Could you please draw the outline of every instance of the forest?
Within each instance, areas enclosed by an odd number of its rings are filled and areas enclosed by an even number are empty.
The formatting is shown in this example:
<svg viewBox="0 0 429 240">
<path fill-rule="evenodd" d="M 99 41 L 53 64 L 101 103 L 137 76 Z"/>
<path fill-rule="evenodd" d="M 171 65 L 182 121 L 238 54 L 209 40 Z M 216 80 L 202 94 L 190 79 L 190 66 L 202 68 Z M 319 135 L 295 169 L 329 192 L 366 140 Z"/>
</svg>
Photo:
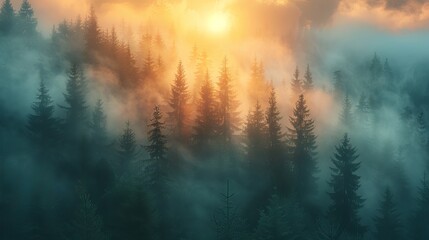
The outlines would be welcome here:
<svg viewBox="0 0 429 240">
<path fill-rule="evenodd" d="M 341 30 L 345 36 L 330 29 L 299 23 L 299 37 L 284 31 L 279 38 L 274 35 L 293 21 L 276 26 L 264 18 L 251 26 L 234 27 L 230 21 L 247 18 L 245 14 L 228 15 L 216 12 L 199 26 L 197 20 L 187 29 L 177 18 L 182 5 L 173 1 L 148 1 L 143 15 L 153 11 L 151 17 L 144 18 L 138 27 L 116 18 L 104 23 L 99 16 L 106 12 L 97 0 L 77 14 L 48 25 L 36 11 L 37 1 L 19 1 L 2 0 L 0 11 L 0 240 L 7 240 L 152 240 L 356 240 L 360 239 L 389 240 L 429 240 L 429 121 L 429 56 L 424 46 L 429 40 L 427 33 L 395 33 L 382 38 L 371 30 Z M 268 15 L 283 15 L 274 10 L 291 3 L 267 3 L 252 0 L 251 5 Z M 341 50 L 355 45 L 356 50 L 348 52 Z"/>
</svg>

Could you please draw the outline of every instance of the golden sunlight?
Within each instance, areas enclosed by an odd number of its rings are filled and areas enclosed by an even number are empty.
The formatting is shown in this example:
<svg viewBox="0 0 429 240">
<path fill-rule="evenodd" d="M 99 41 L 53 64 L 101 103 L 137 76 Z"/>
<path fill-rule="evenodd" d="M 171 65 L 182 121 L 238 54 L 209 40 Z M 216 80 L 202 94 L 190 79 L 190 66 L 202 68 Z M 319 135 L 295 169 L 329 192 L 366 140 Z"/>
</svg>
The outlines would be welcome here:
<svg viewBox="0 0 429 240">
<path fill-rule="evenodd" d="M 210 33 L 217 34 L 221 34 L 225 33 L 229 30 L 230 26 L 230 18 L 228 14 L 224 12 L 215 12 L 211 14 L 207 20 L 207 29 Z"/>
</svg>

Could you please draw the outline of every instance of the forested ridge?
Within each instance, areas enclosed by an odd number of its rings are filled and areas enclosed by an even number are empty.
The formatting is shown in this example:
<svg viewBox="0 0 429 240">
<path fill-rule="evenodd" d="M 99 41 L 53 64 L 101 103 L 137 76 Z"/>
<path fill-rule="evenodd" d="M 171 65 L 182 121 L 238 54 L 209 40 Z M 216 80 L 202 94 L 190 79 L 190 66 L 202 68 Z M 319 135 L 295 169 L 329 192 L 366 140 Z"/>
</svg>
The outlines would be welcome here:
<svg viewBox="0 0 429 240">
<path fill-rule="evenodd" d="M 80 17 L 55 24 L 48 36 L 38 30 L 38 20 L 29 1 L 25 0 L 16 10 L 9 0 L 1 2 L 0 17 L 0 240 L 36 239 L 111 240 L 156 239 L 282 240 L 291 239 L 374 239 L 383 240 L 406 239 L 429 239 L 429 134 L 427 127 L 429 76 L 425 66 L 416 66 L 411 80 L 407 69 L 399 64 L 399 60 L 389 59 L 370 51 L 363 53 L 366 57 L 328 71 L 329 81 L 321 80 L 321 67 L 298 63 L 295 71 L 278 79 L 268 76 L 263 58 L 249 52 L 244 81 L 236 71 L 240 66 L 227 52 L 222 58 L 210 57 L 210 51 L 197 43 L 183 50 L 172 32 L 146 27 L 138 33 L 138 43 L 132 43 L 119 35 L 117 28 L 105 28 L 100 24 L 94 7 Z"/>
</svg>

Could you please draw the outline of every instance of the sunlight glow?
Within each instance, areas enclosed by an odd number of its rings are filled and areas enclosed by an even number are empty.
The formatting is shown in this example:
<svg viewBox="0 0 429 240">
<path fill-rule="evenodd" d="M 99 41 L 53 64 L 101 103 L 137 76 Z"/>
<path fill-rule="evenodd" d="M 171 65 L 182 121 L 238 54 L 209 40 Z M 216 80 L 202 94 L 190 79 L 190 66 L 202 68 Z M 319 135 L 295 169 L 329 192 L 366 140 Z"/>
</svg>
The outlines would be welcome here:
<svg viewBox="0 0 429 240">
<path fill-rule="evenodd" d="M 230 20 L 228 14 L 227 14 L 223 12 L 216 12 L 212 14 L 211 14 L 208 19 L 207 22 L 207 28 L 210 33 L 217 34 L 221 34 L 225 33 L 229 30 L 230 24 Z"/>
</svg>

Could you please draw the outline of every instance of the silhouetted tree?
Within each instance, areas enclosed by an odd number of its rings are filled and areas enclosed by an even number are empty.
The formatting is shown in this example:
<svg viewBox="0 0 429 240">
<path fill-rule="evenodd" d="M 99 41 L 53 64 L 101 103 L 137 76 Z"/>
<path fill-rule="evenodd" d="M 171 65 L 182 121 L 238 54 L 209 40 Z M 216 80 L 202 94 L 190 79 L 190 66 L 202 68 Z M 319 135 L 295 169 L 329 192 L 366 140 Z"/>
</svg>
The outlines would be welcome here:
<svg viewBox="0 0 429 240">
<path fill-rule="evenodd" d="M 348 94 L 347 93 L 343 103 L 342 110 L 340 116 L 340 121 L 344 127 L 351 127 L 353 124 L 352 107 L 352 105 Z"/>
<path fill-rule="evenodd" d="M 24 0 L 18 13 L 19 25 L 19 32 L 22 34 L 27 35 L 31 35 L 36 33 L 37 20 L 34 16 L 34 12 L 31 5 L 28 0 Z"/>
<path fill-rule="evenodd" d="M 250 112 L 248 116 L 247 121 L 245 128 L 246 138 L 247 136 L 246 146 L 246 150 L 248 157 L 249 165 L 255 169 L 261 170 L 261 166 L 264 166 L 265 163 L 263 159 L 264 159 L 267 143 L 267 128 L 266 123 L 264 117 L 264 113 L 261 106 L 257 100 L 254 110 Z"/>
<path fill-rule="evenodd" d="M 92 51 L 98 51 L 100 46 L 101 36 L 101 32 L 98 24 L 98 20 L 93 6 L 92 5 L 88 16 L 88 17 L 86 21 L 86 28 L 85 35 L 87 51 L 91 52 Z"/>
<path fill-rule="evenodd" d="M 377 88 L 378 81 L 382 75 L 383 73 L 383 66 L 376 53 L 375 53 L 373 58 L 371 62 L 369 70 L 370 70 L 370 75 L 372 84 L 374 84 Z"/>
<path fill-rule="evenodd" d="M 375 231 L 374 235 L 375 239 L 380 240 L 397 240 L 404 239 L 401 228 L 402 228 L 395 204 L 393 200 L 393 195 L 390 190 L 391 189 L 386 189 L 378 211 L 378 215 L 374 218 L 375 224 Z"/>
<path fill-rule="evenodd" d="M 422 186 L 419 190 L 419 195 L 417 203 L 417 208 L 411 219 L 410 226 L 410 235 L 411 239 L 416 240 L 423 240 L 429 238 L 429 230 L 428 226 L 429 220 L 429 186 L 425 177 L 422 182 Z"/>
<path fill-rule="evenodd" d="M 331 178 L 329 184 L 332 188 L 332 192 L 329 193 L 332 203 L 329 209 L 328 215 L 341 227 L 338 228 L 337 237 L 344 233 L 363 234 L 366 228 L 360 224 L 360 219 L 358 215 L 358 211 L 363 205 L 364 200 L 362 198 L 357 192 L 360 186 L 360 177 L 356 173 L 360 166 L 360 163 L 356 161 L 358 157 L 356 149 L 351 145 L 350 140 L 346 134 L 339 145 L 336 147 L 336 151 L 333 158 L 331 159 L 333 164 Z"/>
<path fill-rule="evenodd" d="M 182 62 L 179 62 L 173 85 L 171 86 L 171 90 L 169 102 L 172 112 L 170 112 L 170 116 L 173 121 L 173 129 L 176 139 L 184 144 L 187 141 L 188 133 L 188 108 L 189 94 L 185 76 L 185 72 L 183 67 Z"/>
<path fill-rule="evenodd" d="M 103 105 L 103 103 L 101 99 L 99 99 L 96 104 L 95 108 L 92 114 L 92 117 L 90 123 L 91 135 L 92 139 L 96 145 L 100 146 L 105 144 L 106 142 L 106 116 L 104 112 Z"/>
<path fill-rule="evenodd" d="M 300 73 L 298 67 L 296 67 L 296 69 L 293 75 L 293 77 L 291 83 L 292 93 L 293 91 L 294 96 L 299 96 L 302 92 L 303 88 L 303 84 L 301 79 L 300 78 Z"/>
<path fill-rule="evenodd" d="M 142 69 L 144 78 L 151 79 L 155 77 L 156 76 L 155 67 L 155 62 L 152 56 L 151 48 L 149 47 L 147 51 L 147 53 L 144 59 L 143 67 Z"/>
<path fill-rule="evenodd" d="M 206 77 L 208 70 L 208 57 L 206 52 L 202 52 L 202 53 L 198 55 L 198 57 L 196 61 L 195 72 L 194 76 L 195 76 L 193 99 L 198 99 L 198 97 L 197 96 L 199 92 L 198 92 L 201 88 L 203 84 L 205 84 Z"/>
<path fill-rule="evenodd" d="M 15 26 L 16 19 L 15 18 L 15 13 L 12 5 L 10 1 L 11 0 L 5 0 L 2 5 L 0 11 L 0 32 L 5 35 L 10 34 L 13 30 Z"/>
<path fill-rule="evenodd" d="M 159 106 L 155 106 L 149 125 L 148 136 L 149 145 L 145 147 L 148 152 L 150 157 L 149 161 L 150 161 L 148 168 L 149 173 L 152 175 L 151 180 L 152 184 L 155 184 L 155 186 L 159 186 L 169 166 L 168 165 L 166 154 L 167 154 L 167 138 L 163 131 L 165 130 L 165 124 L 162 119 L 163 117 L 161 112 Z"/>
<path fill-rule="evenodd" d="M 73 138 L 81 136 L 85 133 L 84 129 L 86 125 L 86 112 L 87 108 L 86 101 L 86 83 L 84 78 L 83 73 L 76 64 L 73 64 L 68 74 L 68 79 L 66 89 L 66 93 L 64 93 L 65 100 L 66 106 L 61 106 L 66 110 L 66 114 L 65 125 L 68 136 Z"/>
<path fill-rule="evenodd" d="M 32 108 L 35 113 L 28 115 L 28 122 L 27 127 L 29 131 L 31 139 L 34 140 L 35 144 L 40 146 L 43 152 L 47 150 L 57 144 L 60 136 L 59 125 L 59 120 L 54 117 L 54 106 L 48 90 L 43 79 L 41 79 L 39 87 L 37 96 L 37 100 L 33 103 Z"/>
<path fill-rule="evenodd" d="M 233 85 L 230 73 L 229 71 L 227 58 L 225 57 L 223 61 L 219 76 L 218 83 L 218 99 L 219 103 L 218 108 L 218 116 L 219 120 L 217 133 L 219 134 L 221 141 L 225 144 L 231 142 L 234 131 L 238 129 L 238 123 L 239 121 L 237 109 L 238 107 L 238 102 L 236 99 L 236 95 L 233 89 Z"/>
<path fill-rule="evenodd" d="M 289 128 L 288 139 L 290 146 L 293 165 L 294 183 L 296 193 L 299 200 L 304 201 L 312 193 L 316 190 L 316 182 L 315 174 L 317 171 L 317 163 L 315 157 L 316 141 L 316 137 L 314 133 L 314 122 L 310 117 L 310 113 L 303 95 L 301 93 L 292 114 L 289 120 L 292 128 Z"/>
<path fill-rule="evenodd" d="M 265 98 L 267 94 L 268 86 L 265 79 L 265 71 L 262 62 L 258 62 L 256 58 L 255 58 L 253 63 L 251 67 L 250 81 L 248 85 L 249 87 L 248 92 L 249 90 L 249 96 L 251 100 L 261 99 Z M 254 101 L 250 103 L 254 104 Z"/>
<path fill-rule="evenodd" d="M 309 65 L 307 65 L 306 74 L 305 72 L 303 86 L 303 90 L 307 91 L 312 90 L 314 86 L 312 73 L 311 73 Z"/>
<path fill-rule="evenodd" d="M 197 114 L 194 138 L 195 143 L 198 149 L 202 150 L 210 144 L 214 139 L 216 128 L 216 104 L 214 96 L 214 91 L 208 72 L 206 72 L 205 80 L 201 88 L 200 93 L 200 98 L 197 104 Z"/>
<path fill-rule="evenodd" d="M 129 170 L 129 167 L 132 162 L 136 159 L 138 153 L 137 148 L 136 140 L 134 131 L 131 129 L 129 120 L 128 120 L 121 136 L 119 140 L 119 147 L 118 151 L 119 157 L 119 174 L 120 176 L 124 175 L 125 172 Z"/>
</svg>

